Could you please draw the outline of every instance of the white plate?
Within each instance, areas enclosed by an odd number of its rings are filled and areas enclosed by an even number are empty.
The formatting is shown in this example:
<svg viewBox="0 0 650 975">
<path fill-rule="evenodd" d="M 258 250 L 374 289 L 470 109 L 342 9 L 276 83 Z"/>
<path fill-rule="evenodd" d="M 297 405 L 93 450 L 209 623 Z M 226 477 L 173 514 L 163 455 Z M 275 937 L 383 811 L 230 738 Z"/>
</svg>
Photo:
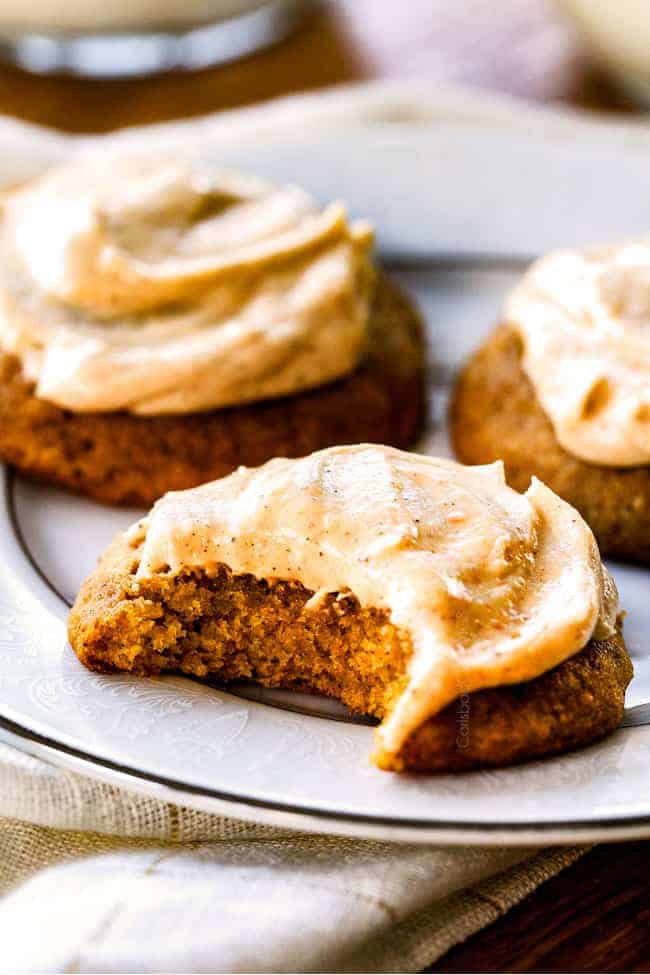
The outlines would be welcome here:
<svg viewBox="0 0 650 975">
<path fill-rule="evenodd" d="M 303 696 L 258 693 L 256 701 L 180 678 L 148 679 L 90 674 L 78 662 L 65 640 L 66 605 L 112 535 L 137 517 L 137 511 L 112 510 L 25 481 L 6 472 L 0 510 L 0 713 L 6 738 L 53 761 L 120 784 L 205 809 L 307 829 L 398 839 L 485 843 L 563 842 L 650 835 L 650 727 L 620 730 L 604 742 L 576 753 L 505 770 L 450 776 L 401 776 L 379 772 L 368 763 L 372 729 L 349 719 L 343 710 Z M 442 420 L 448 384 L 458 362 L 493 324 L 504 294 L 517 277 L 509 257 L 533 254 L 550 247 L 636 233 L 650 228 L 650 198 L 646 191 L 650 151 L 644 139 L 616 145 L 596 127 L 573 140 L 565 127 L 481 124 L 475 120 L 442 118 L 434 131 L 380 125 L 365 133 L 219 155 L 219 161 L 242 164 L 276 176 L 299 179 L 324 198 L 342 195 L 354 210 L 376 220 L 383 250 L 420 255 L 451 255 L 450 265 L 401 273 L 402 282 L 418 299 L 429 323 L 433 425 L 424 447 L 433 451 L 448 451 Z M 626 638 L 637 668 L 627 704 L 650 700 L 650 572 L 616 565 L 612 567 L 627 611 Z M 492 270 L 478 267 L 488 257 Z"/>
</svg>

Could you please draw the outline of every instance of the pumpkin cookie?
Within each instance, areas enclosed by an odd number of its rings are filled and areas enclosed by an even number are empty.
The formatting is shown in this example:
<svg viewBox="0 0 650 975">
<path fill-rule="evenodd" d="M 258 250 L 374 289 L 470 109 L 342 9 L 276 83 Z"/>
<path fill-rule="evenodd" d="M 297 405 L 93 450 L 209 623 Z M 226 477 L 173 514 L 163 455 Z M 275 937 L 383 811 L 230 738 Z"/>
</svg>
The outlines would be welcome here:
<svg viewBox="0 0 650 975">
<path fill-rule="evenodd" d="M 594 530 L 603 554 L 650 562 L 650 243 L 638 241 L 587 252 L 557 252 L 533 264 L 506 303 L 504 322 L 461 371 L 452 401 L 450 415 L 452 440 L 458 457 L 468 463 L 483 463 L 502 458 L 511 484 L 523 491 L 534 474 L 578 509 Z"/>
<path fill-rule="evenodd" d="M 337 443 L 379 440 L 407 447 L 418 435 L 424 418 L 423 333 L 414 305 L 371 263 L 372 233 L 366 224 L 349 222 L 340 203 L 321 209 L 297 186 L 278 187 L 240 174 L 215 172 L 194 161 L 129 157 L 71 163 L 7 195 L 0 219 L 0 457 L 27 474 L 111 504 L 147 505 L 168 490 L 184 489 L 228 473 L 241 464 L 256 465 L 277 454 L 295 456 Z"/>
<path fill-rule="evenodd" d="M 147 675 L 170 671 L 223 681 L 246 679 L 271 687 L 307 689 L 335 697 L 357 712 L 380 718 L 374 759 L 383 769 L 438 771 L 502 765 L 559 752 L 599 739 L 619 725 L 632 669 L 617 621 L 617 596 L 587 527 L 571 508 L 538 483 L 522 496 L 507 487 L 499 464 L 477 469 L 373 445 L 328 449 L 297 461 L 275 460 L 190 491 L 167 495 L 146 518 L 115 540 L 81 590 L 69 618 L 69 639 L 80 660 L 91 669 Z"/>
</svg>

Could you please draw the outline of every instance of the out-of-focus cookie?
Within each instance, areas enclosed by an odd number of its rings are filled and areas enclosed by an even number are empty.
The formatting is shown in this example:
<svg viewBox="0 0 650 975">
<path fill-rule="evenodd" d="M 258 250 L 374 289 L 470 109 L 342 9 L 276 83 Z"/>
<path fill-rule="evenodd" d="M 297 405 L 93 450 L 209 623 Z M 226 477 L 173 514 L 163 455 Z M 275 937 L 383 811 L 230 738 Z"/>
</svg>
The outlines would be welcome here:
<svg viewBox="0 0 650 975">
<path fill-rule="evenodd" d="M 645 562 L 650 561 L 650 243 L 641 241 L 585 253 L 569 251 L 552 254 L 533 265 L 507 301 L 503 324 L 490 336 L 460 372 L 450 408 L 451 435 L 457 456 L 466 463 L 484 463 L 503 458 L 509 482 L 523 491 L 534 474 L 577 508 L 591 526 L 604 554 Z"/>
<path fill-rule="evenodd" d="M 230 472 L 240 464 L 256 465 L 278 454 L 295 456 L 337 443 L 376 440 L 407 447 L 418 436 L 424 416 L 423 333 L 414 305 L 372 264 L 372 230 L 364 223 L 350 221 L 341 203 L 321 208 L 297 186 L 278 186 L 237 173 L 223 173 L 197 161 L 124 156 L 75 161 L 7 194 L 0 213 L 0 457 L 25 473 L 109 503 L 146 505 L 166 491 L 187 488 Z"/>
</svg>

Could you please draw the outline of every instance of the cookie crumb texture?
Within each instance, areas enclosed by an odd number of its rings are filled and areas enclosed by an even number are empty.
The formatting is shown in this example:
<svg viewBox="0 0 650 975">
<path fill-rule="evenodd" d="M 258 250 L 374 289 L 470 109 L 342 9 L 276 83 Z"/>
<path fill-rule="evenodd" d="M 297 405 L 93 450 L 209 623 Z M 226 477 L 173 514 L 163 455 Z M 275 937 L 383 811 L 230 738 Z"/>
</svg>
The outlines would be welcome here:
<svg viewBox="0 0 650 975">
<path fill-rule="evenodd" d="M 98 568 L 82 587 L 69 619 L 69 639 L 81 662 L 99 672 L 127 671 L 141 676 L 175 672 L 218 681 L 249 680 L 266 686 L 314 691 L 338 699 L 355 712 L 383 719 L 404 689 L 412 647 L 408 633 L 392 624 L 384 610 L 362 608 L 353 596 L 330 595 L 315 609 L 304 608 L 313 593 L 297 582 L 267 582 L 248 575 L 233 575 L 226 566 L 216 566 L 213 572 L 187 571 L 177 575 L 161 572 L 145 580 L 136 578 L 142 542 L 132 545 L 121 535 L 106 552 Z M 531 682 L 477 692 L 461 698 L 416 729 L 397 755 L 375 754 L 379 766 L 394 771 L 453 771 L 504 765 L 572 749 L 602 737 L 616 728 L 622 716 L 625 691 L 633 670 L 620 633 L 605 641 L 591 641 L 583 651 Z"/>
<path fill-rule="evenodd" d="M 525 491 L 533 474 L 579 511 L 593 530 L 602 554 L 645 563 L 650 562 L 650 467 L 623 468 L 597 466 L 574 457 L 561 447 L 521 364 L 522 346 L 519 337 L 506 326 L 500 326 L 466 364 L 457 381 L 450 412 L 451 435 L 456 455 L 466 464 L 482 464 L 503 458 L 508 482 L 518 491 Z"/>
<path fill-rule="evenodd" d="M 125 413 L 76 414 L 34 397 L 33 386 L 25 381 L 18 359 L 0 352 L 0 457 L 28 475 L 110 504 L 148 506 L 167 491 L 185 489 L 226 475 L 240 465 L 257 466 L 274 456 L 298 457 L 327 446 L 370 441 L 408 448 L 421 432 L 425 417 L 423 328 L 413 304 L 385 277 L 380 278 L 370 318 L 370 347 L 367 359 L 352 375 L 334 384 L 282 399 L 235 408 L 180 416 L 139 417 Z"/>
</svg>

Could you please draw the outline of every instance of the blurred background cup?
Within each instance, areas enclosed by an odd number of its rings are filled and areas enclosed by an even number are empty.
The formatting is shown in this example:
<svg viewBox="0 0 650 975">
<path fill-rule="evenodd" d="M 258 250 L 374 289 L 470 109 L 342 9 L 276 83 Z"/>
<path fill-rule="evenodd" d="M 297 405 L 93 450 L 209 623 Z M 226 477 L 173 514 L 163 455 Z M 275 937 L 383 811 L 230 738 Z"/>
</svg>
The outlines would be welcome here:
<svg viewBox="0 0 650 975">
<path fill-rule="evenodd" d="M 575 22 L 595 60 L 623 87 L 636 99 L 650 105 L 650 0 L 557 0 L 560 6 Z"/>
<path fill-rule="evenodd" d="M 173 70 L 194 70 L 237 59 L 280 40 L 296 27 L 310 0 L 0 0 L 0 58 L 35 73 L 65 73 L 91 77 L 113 78 L 138 76 Z"/>
</svg>

